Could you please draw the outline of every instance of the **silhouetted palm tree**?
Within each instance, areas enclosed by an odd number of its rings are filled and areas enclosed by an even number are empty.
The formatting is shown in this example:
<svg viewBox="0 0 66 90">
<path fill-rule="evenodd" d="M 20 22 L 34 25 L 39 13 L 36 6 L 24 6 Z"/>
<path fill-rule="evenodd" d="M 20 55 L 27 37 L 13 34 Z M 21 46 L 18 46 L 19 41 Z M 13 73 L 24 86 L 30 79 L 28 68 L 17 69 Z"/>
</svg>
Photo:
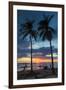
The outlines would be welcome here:
<svg viewBox="0 0 66 90">
<path fill-rule="evenodd" d="M 34 38 L 36 41 L 36 33 L 34 29 L 33 31 L 33 25 L 34 21 L 27 20 L 23 25 L 22 23 L 23 31 L 21 32 L 22 38 L 22 39 L 26 39 L 24 38 L 29 37 L 31 46 L 31 73 L 33 71 L 32 58 L 32 39 Z"/>
<path fill-rule="evenodd" d="M 50 25 L 49 26 L 50 22 L 54 16 L 54 15 L 49 16 L 51 15 L 46 16 L 48 15 L 44 15 L 44 19 L 39 22 L 39 26 L 38 30 L 41 38 L 42 38 L 43 42 L 46 38 L 50 43 L 50 47 L 51 53 L 52 65 L 52 73 L 54 71 L 54 67 L 53 58 L 53 53 L 52 46 L 51 42 L 53 38 L 53 33 L 55 33 L 54 27 L 53 29 Z"/>
</svg>

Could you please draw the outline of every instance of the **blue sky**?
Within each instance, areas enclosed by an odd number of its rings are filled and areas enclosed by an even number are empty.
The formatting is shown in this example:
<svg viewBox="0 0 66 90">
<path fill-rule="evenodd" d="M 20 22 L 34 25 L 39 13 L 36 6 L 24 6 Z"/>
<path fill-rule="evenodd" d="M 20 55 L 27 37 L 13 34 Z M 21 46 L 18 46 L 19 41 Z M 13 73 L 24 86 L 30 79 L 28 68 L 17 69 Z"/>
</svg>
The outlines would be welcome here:
<svg viewBox="0 0 66 90">
<path fill-rule="evenodd" d="M 44 16 L 44 14 L 47 15 L 54 15 L 54 16 L 49 25 L 53 28 L 54 28 L 56 32 L 52 41 L 53 52 L 56 53 L 57 53 L 58 43 L 57 39 L 58 35 L 57 37 L 58 32 L 57 34 L 58 26 L 58 13 L 56 12 L 42 11 L 37 11 L 23 10 L 17 10 L 17 41 L 18 39 L 17 43 L 17 47 L 18 53 L 17 51 L 18 57 L 25 56 L 27 56 L 28 51 L 30 54 L 30 47 L 31 49 L 29 39 L 25 38 L 27 39 L 23 40 L 22 39 L 19 34 L 20 30 L 23 30 L 23 28 L 21 28 L 21 24 L 22 24 L 28 19 L 32 21 L 33 19 L 35 21 L 33 29 L 34 28 L 36 30 L 37 30 L 39 21 L 42 20 L 43 20 Z M 43 56 L 47 55 L 45 54 L 50 54 L 50 46 L 48 41 L 46 40 L 44 41 L 38 40 L 36 43 L 33 39 L 32 42 L 33 40 L 32 44 L 33 43 L 32 47 L 33 49 L 33 53 L 37 52 L 42 53 Z M 49 53 L 47 52 L 49 49 Z M 44 49 L 44 51 L 41 50 Z M 38 56 L 40 56 L 39 54 Z"/>
</svg>

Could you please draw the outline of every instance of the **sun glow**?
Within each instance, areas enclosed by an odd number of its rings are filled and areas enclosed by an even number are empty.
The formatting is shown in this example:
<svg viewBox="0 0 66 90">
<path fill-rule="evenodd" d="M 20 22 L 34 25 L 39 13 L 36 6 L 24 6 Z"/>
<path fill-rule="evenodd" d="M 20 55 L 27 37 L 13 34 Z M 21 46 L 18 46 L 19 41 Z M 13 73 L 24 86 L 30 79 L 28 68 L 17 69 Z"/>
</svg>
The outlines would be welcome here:
<svg viewBox="0 0 66 90">
<path fill-rule="evenodd" d="M 33 63 L 51 63 L 52 60 L 51 59 L 43 58 L 32 58 Z M 31 62 L 31 58 L 29 57 L 26 58 L 24 57 L 20 58 L 18 58 L 17 61 L 19 63 L 30 63 Z M 57 59 L 54 59 L 54 62 L 57 62 Z"/>
</svg>

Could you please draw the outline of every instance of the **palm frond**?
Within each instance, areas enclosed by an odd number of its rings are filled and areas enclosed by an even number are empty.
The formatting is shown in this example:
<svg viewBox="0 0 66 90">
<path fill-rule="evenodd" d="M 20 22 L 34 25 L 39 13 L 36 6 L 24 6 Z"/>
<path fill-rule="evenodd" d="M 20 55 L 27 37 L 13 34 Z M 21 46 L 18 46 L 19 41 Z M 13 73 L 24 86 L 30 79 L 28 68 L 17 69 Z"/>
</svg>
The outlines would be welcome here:
<svg viewBox="0 0 66 90">
<path fill-rule="evenodd" d="M 34 21 L 26 20 L 24 24 L 21 24 L 21 28 L 22 28 L 27 31 L 27 30 L 31 30 L 33 26 Z"/>
<path fill-rule="evenodd" d="M 22 39 L 26 38 L 29 34 L 27 31 L 26 33 L 22 34 Z"/>
<path fill-rule="evenodd" d="M 34 24 L 35 20 L 30 21 L 29 19 L 26 19 L 24 24 L 20 25 L 23 27 L 23 31 L 21 32 L 22 36 L 23 39 L 29 35 L 35 39 L 36 40 L 37 33 L 36 30 L 33 30 L 33 22 Z"/>
<path fill-rule="evenodd" d="M 48 23 L 53 19 L 54 15 L 50 15 L 52 16 L 49 16 L 48 21 Z"/>
<path fill-rule="evenodd" d="M 45 20 L 41 20 L 39 23 L 39 25 L 43 26 L 45 22 Z"/>
<path fill-rule="evenodd" d="M 43 36 L 43 33 L 41 39 L 42 37 L 42 41 L 44 41 L 46 37 L 45 36 L 45 32 Z"/>
<path fill-rule="evenodd" d="M 19 36 L 21 36 L 25 34 L 26 33 L 28 33 L 28 29 L 26 32 L 26 30 L 22 30 L 19 32 Z"/>
<path fill-rule="evenodd" d="M 47 26 L 48 28 L 48 24 L 47 21 L 43 20 L 42 19 L 39 23 L 39 25 L 38 30 L 42 30 L 46 28 Z"/>
<path fill-rule="evenodd" d="M 49 30 L 53 33 L 56 33 L 55 29 L 49 26 L 48 29 Z"/>
<path fill-rule="evenodd" d="M 40 31 L 42 32 L 39 32 L 40 37 L 44 36 L 45 35 L 45 31 Z"/>
<path fill-rule="evenodd" d="M 37 32 L 33 30 L 31 33 L 31 35 L 36 41 L 37 37 Z"/>
<path fill-rule="evenodd" d="M 48 20 L 49 15 L 43 14 L 43 16 L 44 20 Z"/>
<path fill-rule="evenodd" d="M 45 34 L 46 39 L 50 41 L 52 38 L 52 31 L 47 31 Z"/>
<path fill-rule="evenodd" d="M 41 27 L 38 27 L 38 31 L 40 31 L 45 28 L 43 26 L 39 26 Z"/>
</svg>

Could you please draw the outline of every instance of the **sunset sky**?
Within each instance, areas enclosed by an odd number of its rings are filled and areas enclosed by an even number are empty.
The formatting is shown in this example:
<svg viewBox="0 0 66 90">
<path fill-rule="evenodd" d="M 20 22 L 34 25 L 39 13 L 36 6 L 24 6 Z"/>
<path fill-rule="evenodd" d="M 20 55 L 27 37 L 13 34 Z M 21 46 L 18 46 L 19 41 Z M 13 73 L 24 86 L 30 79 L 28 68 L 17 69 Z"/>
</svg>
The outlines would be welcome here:
<svg viewBox="0 0 66 90">
<path fill-rule="evenodd" d="M 22 24 L 26 21 L 24 20 L 28 20 L 28 19 L 32 21 L 32 20 L 36 20 L 35 21 L 33 29 L 37 30 L 38 26 L 38 22 L 43 19 L 43 15 L 45 14 L 46 15 L 54 15 L 54 16 L 50 23 L 50 26 L 55 29 L 56 33 L 54 35 L 54 39 L 53 37 L 52 44 L 53 54 L 54 62 L 57 62 L 58 53 L 57 48 L 58 50 L 58 40 L 57 39 L 58 35 L 57 37 L 58 32 L 57 34 L 58 24 L 58 20 L 57 22 L 58 18 L 58 13 L 56 12 L 40 11 L 30 11 L 26 10 L 28 11 L 24 10 L 18 10 L 17 13 L 17 61 L 18 63 L 22 63 L 27 62 L 25 63 L 30 63 L 31 60 L 30 57 L 31 56 L 30 51 L 31 48 L 29 38 L 28 37 L 23 40 L 21 36 L 19 34 L 21 29 L 22 30 L 24 29 L 21 27 L 21 23 Z M 44 62 L 42 63 L 47 62 L 47 63 L 51 62 L 50 44 L 49 43 L 47 40 L 43 41 L 39 40 L 37 42 L 34 40 L 32 40 L 32 47 L 33 51 L 32 55 L 33 59 L 33 63 L 40 63 Z"/>
</svg>

